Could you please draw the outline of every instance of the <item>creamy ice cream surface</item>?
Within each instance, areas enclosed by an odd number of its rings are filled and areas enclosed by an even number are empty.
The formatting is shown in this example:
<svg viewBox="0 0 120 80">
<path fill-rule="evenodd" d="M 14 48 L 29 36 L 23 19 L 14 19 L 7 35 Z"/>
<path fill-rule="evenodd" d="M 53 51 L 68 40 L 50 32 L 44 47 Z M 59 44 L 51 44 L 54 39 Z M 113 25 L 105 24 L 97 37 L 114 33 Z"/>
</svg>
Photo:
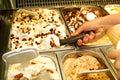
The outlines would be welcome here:
<svg viewBox="0 0 120 80">
<path fill-rule="evenodd" d="M 8 69 L 8 75 L 7 80 L 60 80 L 60 76 L 58 74 L 55 64 L 51 58 L 42 56 L 38 56 L 38 57 L 29 61 L 27 61 L 23 63 L 18 63 L 10 65 Z"/>
<path fill-rule="evenodd" d="M 20 10 L 16 11 L 12 25 L 12 27 L 10 35 L 10 49 L 12 50 L 20 48 L 29 47 L 33 46 L 40 49 L 44 49 L 44 45 L 41 45 L 45 43 L 47 35 L 49 35 L 53 34 L 57 36 L 57 37 L 61 39 L 65 39 L 67 36 L 67 32 L 65 26 L 59 13 L 56 9 L 31 9 L 33 10 L 29 10 L 33 13 L 38 15 L 31 15 L 31 13 L 25 12 Z M 56 46 L 55 46 L 48 44 L 48 48 L 46 45 L 46 49 L 56 48 Z M 57 43 L 53 43 L 57 45 L 60 43 L 55 42 Z M 51 43 L 49 42 L 48 41 L 50 41 L 51 40 L 46 41 L 48 42 L 48 43 Z"/>
<path fill-rule="evenodd" d="M 57 47 L 59 48 L 60 46 L 60 42 L 58 36 L 54 35 L 55 34 L 50 34 L 49 36 L 48 34 L 43 44 L 40 44 L 44 46 L 41 48 L 46 49 L 48 48 L 49 49 L 54 47 L 58 48 Z"/>
<path fill-rule="evenodd" d="M 89 55 L 85 55 L 87 56 L 75 57 L 76 56 L 68 58 L 64 61 L 63 66 L 66 77 L 66 80 L 110 80 L 110 79 L 105 72 L 97 73 L 93 73 L 82 75 L 76 73 L 86 71 L 92 70 L 96 70 L 104 68 L 103 67 L 95 57 Z"/>
</svg>

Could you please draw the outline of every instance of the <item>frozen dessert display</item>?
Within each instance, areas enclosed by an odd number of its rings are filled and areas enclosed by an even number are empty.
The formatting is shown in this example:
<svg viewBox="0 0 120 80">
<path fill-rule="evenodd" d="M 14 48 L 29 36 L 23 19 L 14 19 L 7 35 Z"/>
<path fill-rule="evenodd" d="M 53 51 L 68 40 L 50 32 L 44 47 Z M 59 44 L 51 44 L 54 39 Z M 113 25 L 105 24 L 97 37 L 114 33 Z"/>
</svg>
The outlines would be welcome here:
<svg viewBox="0 0 120 80">
<path fill-rule="evenodd" d="M 63 13 L 67 24 L 71 32 L 75 32 L 75 30 L 79 27 L 85 22 L 93 19 L 107 15 L 108 14 L 104 11 L 103 10 L 102 8 L 93 6 L 87 6 L 89 7 L 75 8 L 67 8 L 63 9 Z"/>
<path fill-rule="evenodd" d="M 81 56 L 77 54 L 68 54 L 65 58 L 63 63 L 64 73 L 65 71 L 66 80 L 110 80 L 110 79 L 107 74 L 106 72 L 94 73 L 85 74 L 81 75 L 83 74 L 77 74 L 80 72 L 93 70 L 97 70 L 105 68 L 97 59 L 97 58 L 90 55 L 83 55 Z M 88 51 L 87 53 L 89 53 Z"/>
<path fill-rule="evenodd" d="M 71 33 L 75 32 L 84 22 L 92 20 L 96 18 L 101 17 L 108 15 L 108 14 L 103 8 L 95 6 L 84 6 L 86 7 L 76 8 L 66 8 L 62 9 L 64 16 L 65 19 Z M 108 43 L 111 41 L 109 39 L 106 35 L 104 36 L 95 42 L 90 43 L 86 45 L 95 45 Z"/>
<path fill-rule="evenodd" d="M 9 65 L 8 71 L 7 80 L 60 80 L 60 75 L 58 73 L 56 66 L 54 62 L 50 57 L 43 56 L 39 56 L 29 61 L 28 61 L 22 63 L 18 63 Z"/>
<path fill-rule="evenodd" d="M 118 4 L 113 4 L 109 5 L 107 5 L 103 8 L 110 14 L 115 14 L 120 13 L 120 5 Z"/>
<path fill-rule="evenodd" d="M 10 49 L 12 50 L 20 48 L 29 47 L 33 46 L 40 49 L 44 49 L 59 48 L 60 46 L 57 40 L 60 39 L 64 39 L 68 37 L 68 33 L 67 32 L 66 27 L 63 22 L 59 12 L 57 9 L 48 9 L 42 8 L 40 9 L 35 9 L 27 10 L 23 9 L 17 10 L 15 14 L 14 15 L 13 24 L 12 22 L 12 27 L 10 35 Z M 46 39 L 47 35 L 48 37 L 50 35 L 55 35 L 53 36 Z M 47 44 L 47 46 L 44 45 Z"/>
</svg>

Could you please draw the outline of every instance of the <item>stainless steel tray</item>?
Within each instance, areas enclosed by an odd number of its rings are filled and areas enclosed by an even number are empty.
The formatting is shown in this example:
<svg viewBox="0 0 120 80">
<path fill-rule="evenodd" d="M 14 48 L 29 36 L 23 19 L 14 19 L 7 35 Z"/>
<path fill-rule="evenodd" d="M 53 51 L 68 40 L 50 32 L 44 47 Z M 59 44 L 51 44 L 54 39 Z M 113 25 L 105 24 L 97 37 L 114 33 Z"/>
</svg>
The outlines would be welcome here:
<svg viewBox="0 0 120 80">
<path fill-rule="evenodd" d="M 14 16 L 16 12 L 18 9 L 14 9 L 16 10 L 2 10 L 0 14 L 6 17 L 7 17 L 8 21 L 10 21 L 12 25 L 12 22 L 14 18 Z M 60 50 L 73 49 L 75 48 L 74 44 L 70 45 L 65 45 L 58 47 L 60 48 L 54 48 L 48 49 L 44 48 L 46 49 L 40 49 L 40 51 L 44 51 L 42 52 L 47 51 L 56 51 Z M 68 29 L 67 29 L 63 19 L 60 11 L 59 12 L 59 8 L 41 8 L 42 9 L 53 9 L 57 11 L 59 15 L 59 17 L 61 21 L 61 23 L 65 26 L 66 32 L 65 32 L 67 36 L 65 37 L 70 37 L 70 33 L 69 33 Z M 12 31 L 11 27 L 10 25 L 8 29 L 10 30 L 8 32 L 3 35 L 8 36 L 9 34 L 9 37 L 6 37 L 10 39 L 6 39 L 5 42 L 9 44 L 6 44 L 9 46 L 5 46 L 9 52 L 9 50 L 11 50 L 10 36 L 11 31 Z M 30 10 L 35 9 L 33 8 L 29 9 L 27 10 Z M 6 25 L 4 25 L 0 28 L 3 28 L 3 26 L 6 27 Z M 36 8 L 39 9 L 40 9 L 40 8 Z M 5 11 L 5 15 L 4 13 Z M 6 32 L 5 30 L 4 32 Z"/>
<path fill-rule="evenodd" d="M 93 18 L 90 18 L 91 20 L 95 18 L 102 17 L 108 15 L 107 11 L 105 10 L 103 10 L 105 9 L 99 6 L 80 6 L 78 7 L 65 7 L 61 8 L 61 10 L 63 14 L 63 16 L 70 31 L 72 34 L 74 32 L 73 29 L 75 30 L 85 22 L 90 20 L 88 19 L 87 14 L 91 12 L 94 13 L 95 16 L 92 15 Z"/>
<path fill-rule="evenodd" d="M 30 64 L 26 61 L 31 61 L 29 60 L 39 57 L 37 56 L 45 57 L 50 59 L 54 62 L 56 69 L 58 75 L 56 75 L 60 78 L 57 80 L 62 80 L 61 74 L 60 71 L 59 65 L 57 61 L 56 54 L 53 52 L 40 53 L 42 52 L 39 53 L 39 50 L 35 48 L 20 48 L 22 49 L 17 49 L 6 53 L 2 56 L 5 63 L 5 68 L 6 66 L 5 70 L 4 79 L 7 80 L 9 68 L 12 64 L 13 65 L 21 63 L 24 64 L 20 67 L 24 67 L 28 65 L 26 64 Z"/>
<path fill-rule="evenodd" d="M 99 49 L 100 48 L 93 48 L 91 49 L 92 48 L 88 49 L 76 50 L 71 50 L 59 52 L 57 52 L 57 55 L 61 70 L 63 78 L 63 80 L 66 80 L 65 72 L 64 71 L 63 64 L 64 60 L 65 60 L 70 57 L 73 57 L 79 55 L 77 56 L 88 55 L 95 57 L 100 63 L 100 64 L 104 65 L 104 68 L 106 68 L 110 69 L 110 73 L 109 71 L 107 74 L 110 79 L 111 80 L 117 80 L 117 79 L 116 75 L 111 67 L 112 66 L 109 66 L 108 62 L 107 62 Z M 89 52 L 90 50 L 90 53 L 87 54 L 83 52 L 85 52 L 88 51 Z"/>
<path fill-rule="evenodd" d="M 46 52 L 44 53 L 40 53 L 41 56 L 47 57 L 51 59 L 52 59 L 55 64 L 57 70 L 55 71 L 57 71 L 59 76 L 57 76 L 61 79 L 59 80 L 63 80 L 62 77 L 59 65 L 56 54 L 55 52 Z"/>
</svg>

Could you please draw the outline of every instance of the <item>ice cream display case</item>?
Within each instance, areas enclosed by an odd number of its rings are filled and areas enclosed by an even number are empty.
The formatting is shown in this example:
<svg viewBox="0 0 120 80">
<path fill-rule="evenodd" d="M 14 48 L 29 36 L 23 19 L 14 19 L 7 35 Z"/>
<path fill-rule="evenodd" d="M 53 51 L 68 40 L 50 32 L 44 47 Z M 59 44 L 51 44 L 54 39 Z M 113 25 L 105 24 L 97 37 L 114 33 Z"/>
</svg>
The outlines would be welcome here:
<svg viewBox="0 0 120 80">
<path fill-rule="evenodd" d="M 69 39 L 74 40 L 72 36 L 71 38 L 71 33 L 75 32 L 76 29 L 85 22 L 89 21 L 90 20 L 108 15 L 110 15 L 109 8 L 113 5 L 117 4 L 117 8 L 119 4 L 119 0 L 110 0 L 112 1 L 106 0 L 66 0 L 51 0 L 53 1 L 47 0 L 10 0 L 11 9 L 6 9 L 0 10 L 0 38 L 1 36 L 0 43 L 1 41 L 0 48 L 0 62 L 1 68 L 0 79 L 3 80 L 37 80 L 41 79 L 46 80 L 85 80 L 83 79 L 92 80 L 105 80 L 117 80 L 116 72 L 113 66 L 113 64 L 107 57 L 106 46 L 112 46 L 107 35 L 106 35 L 96 42 L 85 44 L 87 45 L 79 46 L 75 43 L 77 42 L 72 43 L 71 44 L 69 40 Z M 83 71 L 99 71 L 90 73 L 82 74 L 80 74 L 85 72 Z M 67 40 L 65 44 L 61 44 L 62 39 L 63 40 Z M 98 72 L 105 69 L 106 71 Z M 83 38 L 84 34 L 80 37 Z M 91 64 L 91 60 L 93 60 L 92 62 Z"/>
</svg>

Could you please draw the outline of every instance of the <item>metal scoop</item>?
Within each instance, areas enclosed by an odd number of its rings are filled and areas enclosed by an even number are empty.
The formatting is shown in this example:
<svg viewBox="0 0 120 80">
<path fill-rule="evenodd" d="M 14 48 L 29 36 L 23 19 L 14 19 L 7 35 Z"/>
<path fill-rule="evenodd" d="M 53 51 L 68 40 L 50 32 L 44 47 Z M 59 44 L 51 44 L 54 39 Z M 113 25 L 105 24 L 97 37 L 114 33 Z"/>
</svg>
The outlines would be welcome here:
<svg viewBox="0 0 120 80">
<path fill-rule="evenodd" d="M 80 72 L 76 73 L 78 74 L 86 74 L 93 73 L 106 72 L 110 70 L 108 69 L 102 69 L 98 70 L 92 70 Z"/>
<path fill-rule="evenodd" d="M 71 44 L 77 42 L 78 39 L 83 39 L 84 35 L 86 34 L 90 34 L 91 31 L 86 31 L 88 32 L 84 32 L 76 36 L 71 37 L 66 39 L 60 39 L 60 45 L 69 44 Z"/>
</svg>

